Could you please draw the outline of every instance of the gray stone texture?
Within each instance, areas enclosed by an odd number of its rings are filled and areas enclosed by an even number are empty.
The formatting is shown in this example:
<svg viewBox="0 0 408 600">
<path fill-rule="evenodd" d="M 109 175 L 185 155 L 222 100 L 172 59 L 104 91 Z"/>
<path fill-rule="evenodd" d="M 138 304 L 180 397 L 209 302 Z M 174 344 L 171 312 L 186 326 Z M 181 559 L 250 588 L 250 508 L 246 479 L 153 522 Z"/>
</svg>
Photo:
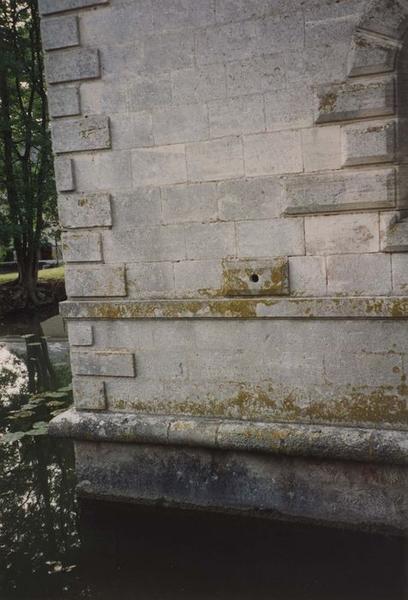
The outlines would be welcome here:
<svg viewBox="0 0 408 600">
<path fill-rule="evenodd" d="M 361 124 L 356 124 L 346 125 L 342 127 L 342 139 L 343 163 L 345 166 L 389 162 L 395 160 L 396 144 L 396 130 L 394 122 L 379 122 L 365 122 Z"/>
<path fill-rule="evenodd" d="M 47 54 L 45 63 L 48 83 L 53 84 L 79 80 L 100 78 L 100 63 L 98 50 L 90 48 L 79 48 L 68 50 L 58 50 Z"/>
<path fill-rule="evenodd" d="M 71 362 L 74 375 L 80 375 L 114 377 L 135 377 L 135 358 L 132 353 L 122 352 L 106 352 L 98 351 L 94 352 L 88 351 L 78 351 L 71 354 Z"/>
<path fill-rule="evenodd" d="M 103 381 L 88 377 L 75 377 L 73 381 L 73 391 L 75 407 L 77 411 L 104 411 L 106 408 L 105 386 Z"/>
<path fill-rule="evenodd" d="M 100 233 L 94 232 L 71 232 L 62 234 L 62 244 L 63 256 L 66 263 L 75 262 L 102 262 L 102 250 Z"/>
<path fill-rule="evenodd" d="M 68 322 L 68 331 L 69 341 L 71 346 L 93 346 L 93 326 L 85 323 L 77 322 Z"/>
<path fill-rule="evenodd" d="M 52 126 L 53 145 L 55 153 L 62 153 L 84 151 L 106 149 L 111 147 L 111 141 L 109 123 L 109 119 L 104 116 L 92 116 L 74 120 L 55 121 Z"/>
<path fill-rule="evenodd" d="M 80 41 L 79 34 L 79 25 L 78 18 L 74 16 L 64 16 L 43 20 L 41 24 L 41 29 L 42 45 L 45 50 L 52 50 L 70 47 L 79 45 Z"/>
<path fill-rule="evenodd" d="M 54 162 L 55 177 L 56 183 L 56 187 L 58 192 L 69 192 L 75 190 L 75 185 L 74 164 L 73 160 L 68 158 L 62 157 L 55 157 Z"/>
<path fill-rule="evenodd" d="M 81 111 L 79 89 L 77 86 L 50 86 L 47 93 L 49 110 L 52 117 L 63 117 L 80 115 Z"/>
<path fill-rule="evenodd" d="M 354 35 L 352 49 L 349 59 L 349 76 L 359 76 L 387 72 L 391 71 L 394 69 L 397 52 L 397 46 L 380 37 L 375 37 L 365 33 L 358 33 Z"/>
<path fill-rule="evenodd" d="M 359 210 L 364 209 L 388 207 L 394 207 L 396 200 L 396 178 L 394 169 L 378 169 L 363 171 L 332 172 L 325 174 L 303 175 L 287 179 L 284 185 L 286 194 L 286 214 L 300 214 Z"/>
<path fill-rule="evenodd" d="M 60 221 L 64 228 L 105 227 L 112 226 L 111 205 L 110 195 L 103 193 L 93 193 L 91 194 L 80 194 L 60 195 L 58 200 L 59 216 Z"/>
<path fill-rule="evenodd" d="M 115 297 L 126 296 L 126 289 L 125 270 L 122 265 L 117 266 L 113 265 L 97 265 L 89 266 L 71 265 L 66 268 L 67 283 L 66 284 L 67 295 L 74 297 Z"/>
<path fill-rule="evenodd" d="M 67 11 L 70 10 L 100 5 L 108 4 L 111 0 L 39 0 L 39 5 L 40 11 L 43 15 Z"/>
</svg>

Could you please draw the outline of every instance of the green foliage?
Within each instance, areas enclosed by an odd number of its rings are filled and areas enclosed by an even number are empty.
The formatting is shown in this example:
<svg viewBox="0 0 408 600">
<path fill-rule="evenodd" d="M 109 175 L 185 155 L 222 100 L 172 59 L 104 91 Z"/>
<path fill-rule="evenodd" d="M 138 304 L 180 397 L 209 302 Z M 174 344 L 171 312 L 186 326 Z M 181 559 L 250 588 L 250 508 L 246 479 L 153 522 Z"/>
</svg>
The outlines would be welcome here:
<svg viewBox="0 0 408 600">
<path fill-rule="evenodd" d="M 35 287 L 37 276 L 37 257 L 45 227 L 57 227 L 56 197 L 43 68 L 43 57 L 41 47 L 37 0 L 0 0 L 0 209 L 0 245 L 6 246 L 12 239 L 18 261 L 21 286 Z"/>
</svg>

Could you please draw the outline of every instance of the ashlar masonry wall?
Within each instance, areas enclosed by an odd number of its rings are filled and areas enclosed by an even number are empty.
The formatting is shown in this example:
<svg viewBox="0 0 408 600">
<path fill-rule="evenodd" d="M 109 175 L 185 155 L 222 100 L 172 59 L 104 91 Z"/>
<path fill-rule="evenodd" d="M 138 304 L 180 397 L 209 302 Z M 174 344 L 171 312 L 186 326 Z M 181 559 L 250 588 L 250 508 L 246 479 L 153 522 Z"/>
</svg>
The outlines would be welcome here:
<svg viewBox="0 0 408 600">
<path fill-rule="evenodd" d="M 60 213 L 69 300 L 61 309 L 68 322 L 77 410 L 248 420 L 341 424 L 407 429 L 408 285 L 408 233 L 406 181 L 406 55 L 404 37 L 408 22 L 407 0 L 303 0 L 40 0 Z"/>
</svg>

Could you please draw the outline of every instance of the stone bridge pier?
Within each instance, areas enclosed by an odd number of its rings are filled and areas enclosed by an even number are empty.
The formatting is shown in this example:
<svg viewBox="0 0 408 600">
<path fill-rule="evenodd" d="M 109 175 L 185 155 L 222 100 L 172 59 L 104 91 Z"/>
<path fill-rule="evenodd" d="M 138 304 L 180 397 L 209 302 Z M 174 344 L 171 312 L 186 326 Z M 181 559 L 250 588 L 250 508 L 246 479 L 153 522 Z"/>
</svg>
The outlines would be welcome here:
<svg viewBox="0 0 408 600">
<path fill-rule="evenodd" d="M 408 529 L 408 178 L 408 84 L 408 0 L 40 0 L 52 133 L 68 296 L 60 311 L 68 322 L 75 407 L 52 421 L 51 432 L 75 439 L 79 491 L 86 496 L 269 515 L 275 517 L 399 531 Z"/>
</svg>

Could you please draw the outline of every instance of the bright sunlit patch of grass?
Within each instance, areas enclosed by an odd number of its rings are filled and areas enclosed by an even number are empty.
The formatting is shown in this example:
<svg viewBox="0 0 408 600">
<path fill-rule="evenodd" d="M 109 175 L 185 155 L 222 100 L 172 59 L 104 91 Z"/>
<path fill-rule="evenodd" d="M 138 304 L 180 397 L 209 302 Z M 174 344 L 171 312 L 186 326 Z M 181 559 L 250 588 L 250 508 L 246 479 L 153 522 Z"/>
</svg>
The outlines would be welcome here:
<svg viewBox="0 0 408 600">
<path fill-rule="evenodd" d="M 62 266 L 52 268 L 39 271 L 39 280 L 60 280 L 64 278 L 64 267 Z M 5 274 L 0 274 L 0 284 L 7 283 L 13 281 L 17 278 L 17 273 L 7 273 Z"/>
</svg>

